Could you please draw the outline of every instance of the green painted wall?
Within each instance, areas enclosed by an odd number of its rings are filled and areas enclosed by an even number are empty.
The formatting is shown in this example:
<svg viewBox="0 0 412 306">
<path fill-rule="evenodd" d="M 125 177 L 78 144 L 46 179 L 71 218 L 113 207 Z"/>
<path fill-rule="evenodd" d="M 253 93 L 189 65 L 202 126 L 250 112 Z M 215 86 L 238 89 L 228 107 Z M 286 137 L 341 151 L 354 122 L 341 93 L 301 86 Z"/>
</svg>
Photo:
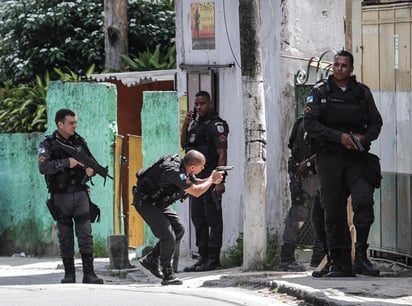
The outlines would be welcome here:
<svg viewBox="0 0 412 306">
<path fill-rule="evenodd" d="M 147 167 L 164 154 L 175 154 L 179 153 L 179 106 L 176 92 L 166 92 L 143 92 L 143 105 L 141 114 L 142 132 L 143 167 Z M 154 245 L 158 240 L 153 235 L 149 227 L 145 223 L 145 245 Z"/>
<path fill-rule="evenodd" d="M 54 253 L 58 250 L 55 243 L 56 229 L 50 217 L 45 204 L 47 194 L 44 187 L 44 179 L 39 173 L 37 166 L 37 157 L 38 143 L 44 138 L 43 134 L 34 133 L 32 134 L 0 134 L 0 140 L 2 144 L 0 150 L 0 255 L 7 256 L 17 253 L 24 252 L 27 254 L 37 254 Z"/>
<path fill-rule="evenodd" d="M 39 142 L 44 138 L 44 134 L 35 133 L 31 134 L 0 134 L 1 146 L 0 153 L 0 255 L 10 255 L 14 253 L 24 252 L 31 255 L 58 255 L 57 235 L 55 225 L 50 216 L 45 205 L 47 194 L 44 178 L 38 171 L 37 160 L 37 150 Z M 117 106 L 117 94 L 115 85 L 106 83 L 73 83 L 51 82 L 47 95 L 48 135 L 55 129 L 54 116 L 56 111 L 61 108 L 70 108 L 78 113 L 78 124 L 77 133 L 85 137 L 92 152 L 101 165 L 109 167 L 109 173 L 114 174 L 113 142 L 117 127 L 116 120 Z M 96 176 L 93 180 L 95 185 L 90 187 L 92 200 L 100 206 L 102 213 L 101 222 L 93 224 L 93 233 L 95 240 L 95 246 L 106 249 L 106 236 L 113 234 L 113 218 L 114 186 L 113 181 L 108 179 L 104 187 L 102 177 Z"/>
</svg>

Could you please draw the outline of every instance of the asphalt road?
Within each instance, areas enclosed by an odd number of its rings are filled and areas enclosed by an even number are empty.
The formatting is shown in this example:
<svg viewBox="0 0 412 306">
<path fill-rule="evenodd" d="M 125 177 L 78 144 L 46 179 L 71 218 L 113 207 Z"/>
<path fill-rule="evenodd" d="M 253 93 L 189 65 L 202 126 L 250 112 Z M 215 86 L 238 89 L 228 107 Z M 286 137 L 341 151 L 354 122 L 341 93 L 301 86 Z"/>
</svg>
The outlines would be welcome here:
<svg viewBox="0 0 412 306">
<path fill-rule="evenodd" d="M 77 284 L 59 284 L 64 272 L 61 265 L 61 261 L 57 258 L 0 257 L 0 305 L 28 305 L 32 306 L 81 305 L 97 305 L 102 306 L 111 305 L 128 305 L 151 306 L 156 305 L 179 306 L 201 306 L 205 305 L 222 306 L 236 305 L 251 306 L 271 305 L 278 306 L 288 306 L 307 305 L 286 294 L 277 294 L 265 288 L 253 288 L 247 289 L 236 286 L 224 286 L 203 287 L 203 282 L 217 280 L 223 273 L 231 273 L 231 269 L 227 271 L 212 271 L 215 273 L 178 273 L 185 283 L 178 286 L 161 286 L 160 280 L 145 271 L 136 260 L 132 263 L 136 266 L 128 271 L 111 271 L 107 268 L 109 264 L 108 259 L 96 259 L 95 265 L 98 275 L 104 279 L 105 284 L 101 285 L 82 284 L 81 261 L 76 259 Z"/>
</svg>

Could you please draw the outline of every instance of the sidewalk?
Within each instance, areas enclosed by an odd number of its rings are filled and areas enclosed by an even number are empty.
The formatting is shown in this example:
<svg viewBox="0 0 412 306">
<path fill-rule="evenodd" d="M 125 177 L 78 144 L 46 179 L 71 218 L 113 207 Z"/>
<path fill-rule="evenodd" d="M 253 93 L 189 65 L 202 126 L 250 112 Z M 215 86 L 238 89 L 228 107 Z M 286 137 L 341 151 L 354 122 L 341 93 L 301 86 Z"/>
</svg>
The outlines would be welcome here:
<svg viewBox="0 0 412 306">
<path fill-rule="evenodd" d="M 182 279 L 187 286 L 215 286 L 220 287 L 239 286 L 255 290 L 261 288 L 289 295 L 305 301 L 310 305 L 326 305 L 330 306 L 351 305 L 379 306 L 412 305 L 412 270 L 393 262 L 377 260 L 371 260 L 381 271 L 381 277 L 370 277 L 361 275 L 350 278 L 314 278 L 310 275 L 314 268 L 309 268 L 310 250 L 297 250 L 298 261 L 307 267 L 308 272 L 278 272 L 274 271 L 242 272 L 240 267 L 204 272 L 179 272 L 178 277 Z M 138 270 L 129 272 L 127 276 L 137 282 L 148 282 L 159 283 L 159 280 L 142 267 L 137 260 L 132 260 L 131 264 L 135 265 Z M 192 258 L 181 258 L 179 262 L 179 271 L 195 262 Z"/>
<path fill-rule="evenodd" d="M 207 272 L 179 272 L 178 275 L 187 287 L 210 286 L 220 287 L 239 286 L 255 290 L 260 289 L 289 295 L 305 301 L 310 305 L 356 305 L 377 306 L 412 305 L 412 270 L 391 262 L 373 261 L 381 270 L 381 277 L 375 277 L 359 276 L 351 278 L 311 278 L 312 269 L 308 267 L 308 271 L 300 273 L 267 271 L 253 272 L 242 272 L 240 268 L 223 269 Z M 0 257 L 0 286 L 9 285 L 47 284 L 59 283 L 64 273 L 60 258 L 35 258 L 14 256 L 16 257 Z M 129 260 L 133 268 L 121 270 L 111 270 L 109 258 L 95 258 L 95 269 L 97 274 L 104 279 L 106 284 L 148 284 L 159 285 L 160 281 L 146 270 L 131 256 Z M 81 282 L 82 277 L 81 270 L 81 260 L 76 258 L 76 272 L 77 282 Z M 181 258 L 179 264 L 179 270 L 195 262 L 191 258 Z M 308 266 L 303 250 L 303 255 L 298 260 Z"/>
</svg>

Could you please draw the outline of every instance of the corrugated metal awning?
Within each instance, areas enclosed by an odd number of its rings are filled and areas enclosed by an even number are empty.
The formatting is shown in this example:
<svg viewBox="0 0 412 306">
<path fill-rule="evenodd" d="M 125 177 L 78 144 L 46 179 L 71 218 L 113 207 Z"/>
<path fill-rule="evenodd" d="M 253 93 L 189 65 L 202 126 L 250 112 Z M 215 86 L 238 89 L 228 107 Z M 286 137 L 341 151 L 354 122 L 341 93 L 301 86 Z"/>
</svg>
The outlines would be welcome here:
<svg viewBox="0 0 412 306">
<path fill-rule="evenodd" d="M 87 75 L 87 78 L 93 80 L 97 81 L 102 82 L 110 80 L 116 80 L 120 81 L 127 87 L 150 83 L 158 81 L 175 81 L 177 69 L 173 69 L 169 70 L 163 70 L 145 71 L 127 72 L 113 73 L 91 74 Z"/>
</svg>

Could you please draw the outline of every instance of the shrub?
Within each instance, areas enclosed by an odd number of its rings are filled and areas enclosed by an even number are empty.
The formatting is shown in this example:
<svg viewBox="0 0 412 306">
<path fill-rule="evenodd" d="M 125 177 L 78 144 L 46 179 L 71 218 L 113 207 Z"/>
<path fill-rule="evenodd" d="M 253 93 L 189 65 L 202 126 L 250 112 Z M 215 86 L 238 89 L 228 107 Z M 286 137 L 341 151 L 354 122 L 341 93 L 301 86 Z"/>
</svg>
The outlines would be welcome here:
<svg viewBox="0 0 412 306">
<path fill-rule="evenodd" d="M 43 75 L 46 71 L 50 71 L 52 80 L 59 78 L 54 74 L 54 67 L 61 70 L 68 67 L 78 75 L 85 75 L 84 67 L 89 67 L 94 63 L 96 71 L 102 71 L 104 67 L 104 9 L 102 0 L 74 0 L 70 1 L 54 0 L 20 0 L 18 1 L 8 1 L 0 12 L 0 83 L 10 79 L 15 84 L 32 82 L 36 75 Z M 129 0 L 128 12 L 129 26 L 128 42 L 129 48 L 129 54 L 135 55 L 148 50 L 153 53 L 158 45 L 161 50 L 167 50 L 174 44 L 175 30 L 175 16 L 172 1 L 166 0 L 161 1 L 151 0 Z"/>
</svg>

